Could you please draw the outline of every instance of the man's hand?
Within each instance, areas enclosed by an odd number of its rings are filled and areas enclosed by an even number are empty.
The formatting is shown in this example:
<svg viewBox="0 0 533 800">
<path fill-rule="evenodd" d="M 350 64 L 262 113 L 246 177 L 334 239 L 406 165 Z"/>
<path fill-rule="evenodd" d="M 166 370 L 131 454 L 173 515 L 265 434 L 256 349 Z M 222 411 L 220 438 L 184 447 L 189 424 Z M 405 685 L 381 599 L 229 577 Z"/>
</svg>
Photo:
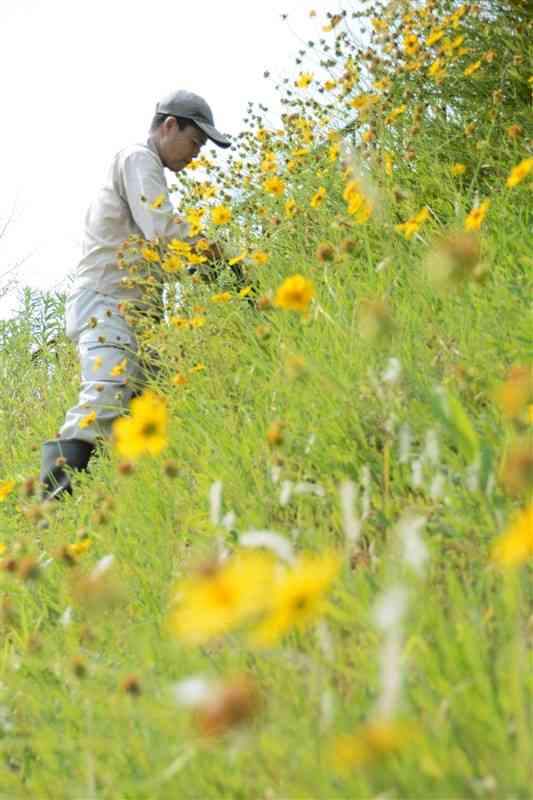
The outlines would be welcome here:
<svg viewBox="0 0 533 800">
<path fill-rule="evenodd" d="M 210 263 L 214 261 L 220 261 L 224 260 L 224 253 L 222 247 L 216 242 L 208 242 L 208 247 L 203 250 L 202 253 L 207 258 Z"/>
</svg>

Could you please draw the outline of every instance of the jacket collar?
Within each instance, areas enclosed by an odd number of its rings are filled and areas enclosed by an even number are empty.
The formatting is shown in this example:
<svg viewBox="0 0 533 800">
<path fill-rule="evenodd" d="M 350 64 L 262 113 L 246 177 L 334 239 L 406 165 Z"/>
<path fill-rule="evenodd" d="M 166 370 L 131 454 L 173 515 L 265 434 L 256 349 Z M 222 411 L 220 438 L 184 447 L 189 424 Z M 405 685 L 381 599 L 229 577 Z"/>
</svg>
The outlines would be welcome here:
<svg viewBox="0 0 533 800">
<path fill-rule="evenodd" d="M 152 136 L 150 135 L 147 140 L 146 142 L 146 146 L 156 155 L 162 167 L 164 167 L 163 163 L 160 156 L 156 145 L 154 140 Z"/>
</svg>

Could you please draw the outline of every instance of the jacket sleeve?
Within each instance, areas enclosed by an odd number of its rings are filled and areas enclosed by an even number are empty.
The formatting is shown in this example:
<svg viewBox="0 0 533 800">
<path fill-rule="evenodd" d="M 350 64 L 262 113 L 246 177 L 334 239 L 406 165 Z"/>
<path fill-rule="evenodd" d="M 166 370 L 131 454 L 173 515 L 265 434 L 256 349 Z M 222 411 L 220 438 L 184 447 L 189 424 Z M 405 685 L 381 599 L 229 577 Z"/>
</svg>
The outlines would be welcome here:
<svg viewBox="0 0 533 800">
<path fill-rule="evenodd" d="M 138 150 L 126 154 L 119 159 L 119 183 L 122 197 L 129 207 L 132 217 L 146 239 L 151 240 L 156 238 L 189 240 L 189 225 L 185 222 L 179 222 L 176 217 L 176 213 L 170 201 L 167 184 L 160 166 L 151 152 Z M 157 208 L 152 208 L 151 204 L 157 201 Z"/>
</svg>

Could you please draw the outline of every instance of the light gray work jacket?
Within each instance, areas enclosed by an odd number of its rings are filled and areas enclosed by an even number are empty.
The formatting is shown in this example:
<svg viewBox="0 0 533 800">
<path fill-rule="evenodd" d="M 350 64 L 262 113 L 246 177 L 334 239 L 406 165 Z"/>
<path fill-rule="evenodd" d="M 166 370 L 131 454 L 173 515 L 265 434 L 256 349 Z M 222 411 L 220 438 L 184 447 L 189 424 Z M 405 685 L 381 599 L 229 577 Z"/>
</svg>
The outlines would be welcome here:
<svg viewBox="0 0 533 800">
<path fill-rule="evenodd" d="M 70 299 L 78 296 L 85 290 L 92 290 L 111 297 L 118 302 L 142 299 L 142 288 L 131 284 L 127 269 L 120 268 L 117 262 L 117 252 L 130 235 L 138 235 L 149 241 L 158 237 L 168 241 L 174 238 L 190 241 L 188 224 L 178 220 L 170 200 L 162 162 L 153 139 L 149 137 L 145 143 L 131 145 L 118 152 L 113 159 L 104 182 L 86 213 L 81 259 L 78 265 L 74 282 L 70 289 L 67 307 Z M 151 264 L 148 270 L 163 282 L 163 274 L 157 264 Z M 151 203 L 162 196 L 163 200 L 159 208 L 151 208 Z"/>
</svg>

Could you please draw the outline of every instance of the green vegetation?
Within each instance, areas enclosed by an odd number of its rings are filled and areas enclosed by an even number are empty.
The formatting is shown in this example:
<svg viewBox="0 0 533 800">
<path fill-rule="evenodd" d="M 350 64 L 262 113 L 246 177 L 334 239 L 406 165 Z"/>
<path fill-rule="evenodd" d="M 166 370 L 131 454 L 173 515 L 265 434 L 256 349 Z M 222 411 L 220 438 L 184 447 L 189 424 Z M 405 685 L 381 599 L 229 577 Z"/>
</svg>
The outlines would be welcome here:
<svg viewBox="0 0 533 800">
<path fill-rule="evenodd" d="M 282 127 L 273 130 L 261 109 L 251 108 L 235 152 L 225 167 L 207 164 L 180 183 L 182 212 L 210 238 L 226 242 L 244 280 L 222 266 L 214 284 L 185 273 L 191 255 L 130 241 L 124 250 L 134 280 L 145 280 L 148 297 L 160 275 L 181 281 L 180 301 L 167 291 L 165 321 L 138 330 L 147 358 L 157 352 L 159 368 L 144 399 L 115 446 L 106 443 L 88 473 L 74 477 L 75 494 L 50 505 L 41 504 L 36 483 L 41 443 L 55 433 L 79 389 L 76 350 L 61 333 L 62 302 L 49 297 L 43 312 L 28 293 L 21 315 L 2 324 L 0 407 L 1 628 L 0 743 L 2 758 L 0 797 L 11 798 L 373 798 L 531 797 L 532 732 L 533 376 L 531 217 L 531 20 L 527 2 L 464 5 L 436 0 L 425 5 L 393 2 L 317 21 L 318 40 L 299 55 L 298 74 L 280 86 L 286 110 Z M 267 531 L 263 538 L 267 548 L 251 547 L 251 531 Z M 156 452 L 132 460 L 149 440 Z M 355 31 L 367 26 L 362 46 Z"/>
</svg>

